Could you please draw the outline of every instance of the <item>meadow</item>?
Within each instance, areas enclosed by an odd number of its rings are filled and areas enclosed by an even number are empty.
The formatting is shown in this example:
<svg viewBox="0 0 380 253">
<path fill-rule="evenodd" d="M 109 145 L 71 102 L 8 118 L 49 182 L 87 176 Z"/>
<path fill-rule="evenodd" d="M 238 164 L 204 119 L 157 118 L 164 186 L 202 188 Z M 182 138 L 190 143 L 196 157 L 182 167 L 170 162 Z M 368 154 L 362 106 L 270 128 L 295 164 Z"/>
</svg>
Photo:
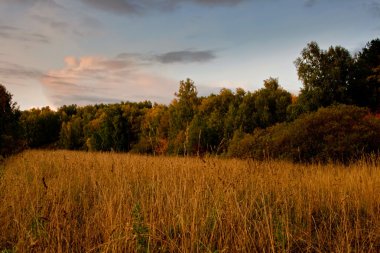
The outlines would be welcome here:
<svg viewBox="0 0 380 253">
<path fill-rule="evenodd" d="M 379 159 L 375 157 L 364 159 L 348 166 L 330 164 L 324 165 L 318 164 L 304 165 L 278 161 L 261 161 L 212 158 L 159 157 L 112 153 L 99 153 L 68 151 L 45 151 L 29 150 L 9 158 L 0 164 L 0 252 L 247 252 L 380 252 L 380 170 Z"/>
</svg>

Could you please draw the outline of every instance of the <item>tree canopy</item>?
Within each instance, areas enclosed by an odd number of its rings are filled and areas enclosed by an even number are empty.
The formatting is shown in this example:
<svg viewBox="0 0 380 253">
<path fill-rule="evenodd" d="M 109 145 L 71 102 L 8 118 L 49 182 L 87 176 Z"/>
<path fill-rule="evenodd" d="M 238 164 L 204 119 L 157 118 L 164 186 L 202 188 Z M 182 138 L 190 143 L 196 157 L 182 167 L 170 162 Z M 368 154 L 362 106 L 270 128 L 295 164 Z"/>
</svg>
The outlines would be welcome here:
<svg viewBox="0 0 380 253">
<path fill-rule="evenodd" d="M 298 105 L 301 111 L 314 111 L 321 107 L 324 107 L 335 104 L 351 104 L 370 108 L 373 111 L 380 111 L 380 105 L 380 40 L 376 39 L 371 41 L 356 55 L 352 56 L 349 51 L 339 46 L 331 47 L 327 50 L 321 50 L 316 42 L 311 42 L 301 51 L 301 56 L 296 59 L 295 63 L 298 75 L 303 84 L 298 100 Z"/>
<path fill-rule="evenodd" d="M 22 144 L 19 139 L 19 122 L 18 122 L 20 114 L 16 103 L 12 101 L 12 96 L 1 83 L 0 86 L 0 155 L 2 156 L 7 155 L 18 149 Z"/>
</svg>

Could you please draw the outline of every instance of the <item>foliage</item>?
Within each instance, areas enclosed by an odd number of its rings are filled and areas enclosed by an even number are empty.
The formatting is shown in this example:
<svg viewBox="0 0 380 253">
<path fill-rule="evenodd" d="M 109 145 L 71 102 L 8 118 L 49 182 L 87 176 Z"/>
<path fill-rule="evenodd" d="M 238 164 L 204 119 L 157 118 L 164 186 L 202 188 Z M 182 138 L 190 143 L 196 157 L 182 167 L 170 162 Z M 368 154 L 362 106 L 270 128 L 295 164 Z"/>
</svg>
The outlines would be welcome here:
<svg viewBox="0 0 380 253">
<path fill-rule="evenodd" d="M 280 87 L 278 83 L 278 79 L 271 78 L 264 81 L 265 88 L 260 90 L 256 93 L 255 106 L 256 112 L 254 116 L 256 118 L 257 126 L 263 128 L 273 125 L 277 123 L 285 121 L 287 116 L 286 113 L 288 106 L 291 105 L 291 94 Z"/>
<path fill-rule="evenodd" d="M 58 114 L 53 111 L 48 107 L 46 107 L 39 109 L 32 109 L 27 111 L 23 111 L 20 118 L 20 123 L 22 127 L 25 139 L 28 146 L 33 148 L 35 147 L 39 147 L 50 144 L 55 142 L 59 139 L 59 135 L 61 124 Z"/>
<path fill-rule="evenodd" d="M 279 124 L 263 130 L 257 130 L 253 134 L 246 137 L 242 137 L 240 141 L 235 141 L 234 145 L 230 147 L 230 155 L 238 157 L 252 157 L 261 159 L 268 158 L 286 159 L 294 161 L 298 161 L 309 162 L 313 161 L 322 162 L 333 161 L 348 162 L 359 158 L 364 154 L 377 153 L 380 148 L 380 120 L 370 114 L 368 110 L 354 106 L 341 105 L 322 108 L 316 112 L 304 115 L 293 122 Z"/>
<path fill-rule="evenodd" d="M 352 102 L 357 105 L 369 107 L 373 111 L 380 112 L 380 39 L 376 39 L 369 42 L 355 58 L 354 73 L 354 77 L 348 89 L 349 94 L 352 98 Z"/>
<path fill-rule="evenodd" d="M 244 133 L 241 131 L 237 130 L 234 134 L 234 135 L 229 145 L 228 150 L 228 156 L 233 157 L 244 158 L 250 158 L 257 157 L 252 154 L 256 144 L 257 145 L 259 144 L 255 142 L 253 135 Z"/>
<path fill-rule="evenodd" d="M 12 95 L 8 92 L 4 86 L 0 84 L 0 156 L 5 156 L 10 154 L 20 149 L 23 145 L 20 139 L 20 131 L 19 122 L 20 112 L 17 107 L 16 103 L 12 101 Z"/>
<path fill-rule="evenodd" d="M 293 120 L 301 114 L 305 112 L 315 111 L 319 108 L 328 106 L 334 104 L 351 104 L 369 108 L 373 111 L 380 111 L 380 39 L 376 39 L 369 42 L 357 55 L 353 56 L 345 49 L 339 46 L 331 47 L 327 50 L 321 50 L 316 42 L 311 42 L 301 51 L 301 56 L 296 59 L 295 63 L 299 78 L 303 84 L 297 103 L 289 109 L 289 119 Z"/>
<path fill-rule="evenodd" d="M 349 52 L 345 49 L 339 46 L 335 47 L 331 47 L 327 50 L 321 50 L 316 42 L 311 42 L 303 49 L 300 57 L 296 59 L 295 64 L 299 78 L 303 83 L 303 88 L 300 95 L 300 103 L 304 106 L 306 111 L 314 111 L 321 107 L 325 107 L 337 103 L 347 103 L 349 100 L 347 90 L 349 83 L 353 65 L 353 60 Z"/>
<path fill-rule="evenodd" d="M 170 106 L 169 109 L 169 152 L 177 154 L 188 154 L 187 148 L 188 142 L 188 137 L 189 125 L 194 116 L 198 106 L 199 100 L 197 96 L 197 90 L 192 80 L 188 78 L 186 81 L 180 81 L 179 89 L 178 93 L 175 93 L 176 98 Z"/>
</svg>

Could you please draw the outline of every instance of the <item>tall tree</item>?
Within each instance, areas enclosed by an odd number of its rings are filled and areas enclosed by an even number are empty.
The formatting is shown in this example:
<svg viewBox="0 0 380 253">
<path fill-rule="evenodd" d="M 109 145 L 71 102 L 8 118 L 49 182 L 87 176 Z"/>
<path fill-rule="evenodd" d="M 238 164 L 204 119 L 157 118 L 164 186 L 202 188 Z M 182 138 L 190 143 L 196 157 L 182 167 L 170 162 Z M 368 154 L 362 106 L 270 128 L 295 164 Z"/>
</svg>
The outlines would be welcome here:
<svg viewBox="0 0 380 253">
<path fill-rule="evenodd" d="M 194 115 L 199 101 L 197 95 L 197 89 L 194 84 L 194 83 L 191 79 L 187 78 L 186 81 L 180 81 L 180 84 L 178 93 L 175 93 L 178 102 L 176 106 L 177 118 L 179 124 L 183 127 L 191 121 Z"/>
<path fill-rule="evenodd" d="M 0 84 L 0 155 L 7 155 L 11 153 L 20 148 L 21 143 L 19 137 L 20 131 L 18 120 L 20 116 L 20 113 L 15 102 L 12 102 L 12 95 L 8 92 L 4 86 Z"/>
<path fill-rule="evenodd" d="M 169 151 L 176 153 L 187 153 L 186 149 L 188 141 L 189 125 L 193 118 L 196 112 L 199 102 L 197 95 L 197 90 L 192 80 L 188 78 L 186 81 L 181 80 L 178 93 L 175 93 L 176 98 L 171 104 L 169 108 L 170 117 L 169 144 Z"/>
<path fill-rule="evenodd" d="M 318 109 L 319 107 L 326 106 L 337 103 L 345 103 L 349 102 L 349 98 L 347 90 L 349 85 L 350 78 L 350 73 L 352 72 L 353 60 L 350 54 L 347 50 L 340 46 L 330 47 L 327 51 L 321 50 L 316 42 L 311 42 L 302 50 L 301 55 L 295 62 L 299 78 L 303 83 L 303 88 L 300 95 L 299 102 L 302 103 L 306 111 L 313 111 Z"/>
<path fill-rule="evenodd" d="M 291 103 L 291 94 L 283 89 L 279 86 L 278 79 L 270 78 L 264 81 L 264 88 L 254 93 L 255 99 L 255 112 L 253 116 L 255 120 L 258 127 L 265 128 L 279 122 L 282 122 L 286 120 L 286 114 L 287 108 Z"/>
<path fill-rule="evenodd" d="M 363 48 L 361 52 L 358 53 L 355 59 L 354 69 L 354 73 L 351 84 L 349 88 L 349 93 L 352 98 L 352 102 L 360 106 L 364 106 L 368 107 L 373 111 L 380 112 L 380 39 L 375 39 L 368 43 L 365 48 Z"/>
</svg>

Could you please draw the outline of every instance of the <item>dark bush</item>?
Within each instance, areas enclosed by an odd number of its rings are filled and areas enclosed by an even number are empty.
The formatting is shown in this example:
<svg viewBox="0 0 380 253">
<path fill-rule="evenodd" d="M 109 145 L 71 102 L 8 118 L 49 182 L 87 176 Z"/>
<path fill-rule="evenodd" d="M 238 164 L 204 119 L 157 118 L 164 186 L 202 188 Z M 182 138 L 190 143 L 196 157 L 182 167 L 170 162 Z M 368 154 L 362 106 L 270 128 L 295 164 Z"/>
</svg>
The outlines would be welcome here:
<svg viewBox="0 0 380 253">
<path fill-rule="evenodd" d="M 303 115 L 298 119 L 290 123 L 284 123 L 273 126 L 264 130 L 257 130 L 251 135 L 242 137 L 238 145 L 236 139 L 231 142 L 228 155 L 242 158 L 249 157 L 260 159 L 266 158 L 285 159 L 300 162 L 323 162 L 332 161 L 347 162 L 359 158 L 363 155 L 379 151 L 380 145 L 380 120 L 370 114 L 368 110 L 354 106 L 340 105 L 324 108 L 320 108 L 317 112 Z"/>
</svg>

